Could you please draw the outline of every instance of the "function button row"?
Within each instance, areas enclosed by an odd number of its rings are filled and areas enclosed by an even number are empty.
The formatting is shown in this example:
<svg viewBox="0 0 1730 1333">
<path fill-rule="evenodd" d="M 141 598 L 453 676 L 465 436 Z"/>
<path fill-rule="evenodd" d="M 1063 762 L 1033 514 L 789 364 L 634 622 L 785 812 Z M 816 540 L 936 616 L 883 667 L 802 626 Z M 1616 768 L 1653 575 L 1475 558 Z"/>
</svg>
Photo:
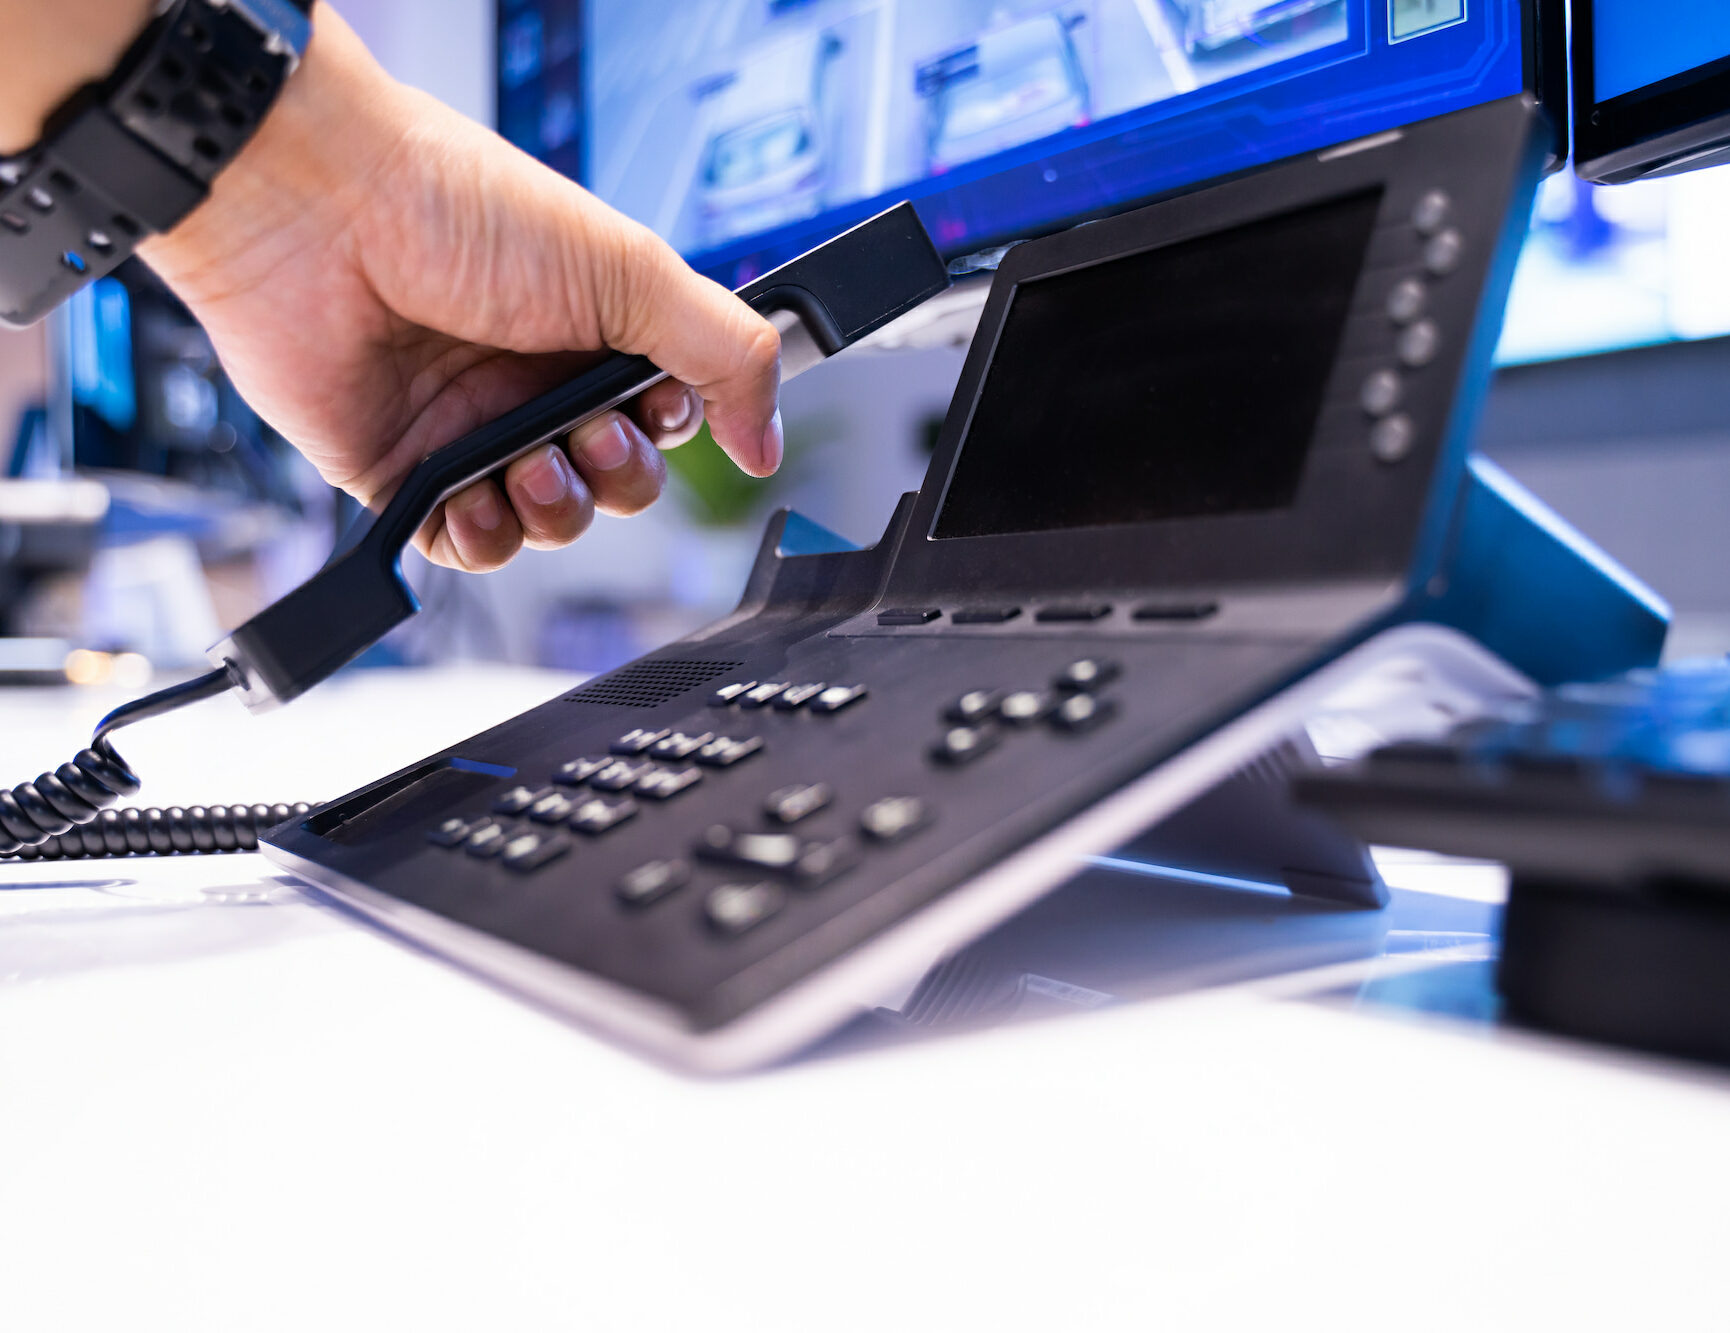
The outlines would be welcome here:
<svg viewBox="0 0 1730 1333">
<path fill-rule="evenodd" d="M 494 819 L 484 819 L 475 824 L 470 830 L 463 842 L 463 849 L 470 855 L 484 860 L 500 854 L 510 834 L 510 827 Z"/>
<path fill-rule="evenodd" d="M 794 824 L 829 806 L 833 799 L 833 790 L 828 784 L 820 783 L 788 785 L 769 794 L 765 802 L 765 814 L 772 821 L 785 825 Z"/>
<path fill-rule="evenodd" d="M 710 696 L 709 704 L 715 707 L 725 707 L 736 704 L 743 708 L 760 708 L 771 705 L 779 711 L 794 711 L 805 706 L 815 713 L 833 713 L 866 696 L 869 690 L 863 684 L 837 685 L 820 682 L 791 683 L 784 681 L 760 682 L 734 682 L 718 689 Z"/>
</svg>

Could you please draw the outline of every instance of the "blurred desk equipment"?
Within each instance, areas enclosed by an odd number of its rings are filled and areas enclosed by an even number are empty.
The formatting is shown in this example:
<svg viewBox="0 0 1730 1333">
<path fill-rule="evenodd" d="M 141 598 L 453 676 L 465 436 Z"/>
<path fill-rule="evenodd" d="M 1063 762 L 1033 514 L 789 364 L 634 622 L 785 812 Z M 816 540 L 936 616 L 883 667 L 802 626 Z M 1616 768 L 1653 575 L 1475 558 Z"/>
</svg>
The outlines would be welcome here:
<svg viewBox="0 0 1730 1333">
<path fill-rule="evenodd" d="M 29 594 L 40 582 L 57 575 L 76 574 L 88 568 L 109 503 L 108 491 L 98 482 L 83 479 L 29 480 L 0 478 L 0 683 L 51 683 L 65 680 L 63 665 L 71 645 L 55 639 L 19 637 L 18 616 Z"/>
<path fill-rule="evenodd" d="M 1719 660 L 1635 672 L 1596 683 L 1569 685 L 1463 726 L 1439 740 L 1399 743 L 1377 750 L 1350 768 L 1299 778 L 1297 796 L 1367 841 L 1504 861 L 1512 872 L 1498 981 L 1510 1016 L 1548 1029 L 1730 1064 L 1730 662 Z"/>
<path fill-rule="evenodd" d="M 1573 0 L 1573 61 L 1577 168 L 1583 179 L 1613 184 L 1730 163 L 1730 8 L 1720 0 L 1668 0 L 1658 7 L 1638 0 Z"/>
</svg>

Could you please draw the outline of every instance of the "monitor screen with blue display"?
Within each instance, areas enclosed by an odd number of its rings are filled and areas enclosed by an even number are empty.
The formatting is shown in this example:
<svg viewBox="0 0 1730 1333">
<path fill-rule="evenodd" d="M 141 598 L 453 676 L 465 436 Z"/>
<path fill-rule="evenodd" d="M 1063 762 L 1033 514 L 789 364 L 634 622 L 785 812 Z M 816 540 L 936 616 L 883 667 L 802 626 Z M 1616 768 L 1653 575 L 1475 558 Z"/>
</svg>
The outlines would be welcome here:
<svg viewBox="0 0 1730 1333">
<path fill-rule="evenodd" d="M 1693 74 L 1730 57 L 1730 4 L 1723 0 L 1663 0 L 1655 6 L 1651 0 L 1596 0 L 1594 7 L 1595 34 L 1594 53 L 1595 90 L 1598 101 L 1605 101 L 1682 76 Z"/>
<path fill-rule="evenodd" d="M 507 137 L 662 234 L 701 269 L 733 286 L 900 198 L 912 198 L 944 253 L 955 257 L 1121 208 L 1178 187 L 1521 91 L 1535 84 L 1536 0 L 664 0 L 500 0 L 498 123 Z"/>
</svg>

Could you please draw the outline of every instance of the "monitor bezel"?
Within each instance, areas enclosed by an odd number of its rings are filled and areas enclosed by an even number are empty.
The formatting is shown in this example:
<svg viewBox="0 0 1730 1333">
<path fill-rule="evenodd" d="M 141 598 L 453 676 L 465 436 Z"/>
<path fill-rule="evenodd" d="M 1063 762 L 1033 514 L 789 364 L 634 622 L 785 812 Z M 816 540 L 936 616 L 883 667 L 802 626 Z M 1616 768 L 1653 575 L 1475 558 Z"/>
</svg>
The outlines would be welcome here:
<svg viewBox="0 0 1730 1333">
<path fill-rule="evenodd" d="M 1202 190 L 1013 248 L 1000 266 L 890 579 L 888 598 L 1063 593 L 1086 587 L 1103 591 L 1418 579 L 1438 555 L 1464 468 L 1469 432 L 1488 381 L 1489 367 L 1542 156 L 1529 99 L 1517 96 L 1376 137 L 1356 151 L 1311 153 Z M 1382 190 L 1381 207 L 1295 502 L 1288 509 L 982 536 L 936 537 L 935 532 L 1017 284 L 1227 230 L 1368 190 Z M 1420 198 L 1438 187 L 1452 196 L 1470 259 L 1454 274 L 1431 284 L 1431 315 L 1443 329 L 1445 350 L 1430 367 L 1409 377 L 1404 407 L 1418 425 L 1411 453 L 1392 467 L 1373 458 L 1358 393 L 1368 371 L 1394 361 L 1386 295 L 1419 264 L 1423 242 L 1410 223 Z M 1338 504 L 1342 492 L 1353 496 L 1349 511 Z M 1527 182 L 1511 150 L 1531 169 Z"/>
<path fill-rule="evenodd" d="M 1545 170 L 1560 168 L 1569 158 L 1567 0 L 1516 0 L 1520 8 L 1526 91 L 1548 112 L 1550 138 Z M 1171 190 L 1120 200 L 1109 206 L 1059 214 L 1034 228 L 1009 228 L 969 235 L 965 243 L 938 246 L 946 261 L 972 255 L 987 256 L 1001 246 L 1136 209 L 1158 198 L 1211 186 L 1227 176 L 1189 183 Z M 878 211 L 881 202 L 861 200 L 833 209 L 834 235 Z M 502 124 L 502 44 L 495 42 L 493 127 Z M 702 271 L 725 284 L 745 260 L 736 255 L 704 266 Z M 588 165 L 585 134 L 576 146 L 580 183 L 586 184 Z M 494 0 L 495 32 L 502 31 L 506 13 L 513 0 Z M 585 46 L 579 54 L 579 83 L 587 80 L 590 55 Z M 1265 162 L 1231 174 L 1240 175 L 1263 170 Z M 574 0 L 580 18 L 587 0 Z M 755 252 L 759 257 L 775 253 L 772 246 Z M 1385 0 L 1364 0 L 1368 5 L 1385 4 Z M 686 259 L 703 257 L 700 251 Z"/>
<path fill-rule="evenodd" d="M 1583 179 L 1611 185 L 1730 161 L 1730 56 L 1612 98 L 1599 100 L 1596 90 L 1595 0 L 1575 0 L 1573 22 L 1574 112 L 1577 172 Z"/>
</svg>

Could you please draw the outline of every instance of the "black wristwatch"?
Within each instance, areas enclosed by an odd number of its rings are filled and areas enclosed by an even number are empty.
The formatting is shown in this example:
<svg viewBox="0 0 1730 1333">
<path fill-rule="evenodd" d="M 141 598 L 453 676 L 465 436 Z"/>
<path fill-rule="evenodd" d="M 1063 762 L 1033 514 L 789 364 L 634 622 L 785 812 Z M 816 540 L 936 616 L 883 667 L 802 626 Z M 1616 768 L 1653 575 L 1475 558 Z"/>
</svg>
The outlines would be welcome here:
<svg viewBox="0 0 1730 1333">
<path fill-rule="evenodd" d="M 20 155 L 0 158 L 0 324 L 21 327 L 34 322 L 79 288 L 117 267 L 147 234 L 168 230 L 204 199 L 215 176 L 247 143 L 304 53 L 310 38 L 312 0 L 163 0 L 149 25 L 105 80 L 81 87 L 49 115 L 41 141 Z"/>
</svg>

